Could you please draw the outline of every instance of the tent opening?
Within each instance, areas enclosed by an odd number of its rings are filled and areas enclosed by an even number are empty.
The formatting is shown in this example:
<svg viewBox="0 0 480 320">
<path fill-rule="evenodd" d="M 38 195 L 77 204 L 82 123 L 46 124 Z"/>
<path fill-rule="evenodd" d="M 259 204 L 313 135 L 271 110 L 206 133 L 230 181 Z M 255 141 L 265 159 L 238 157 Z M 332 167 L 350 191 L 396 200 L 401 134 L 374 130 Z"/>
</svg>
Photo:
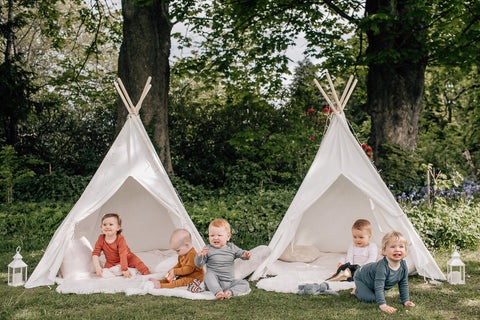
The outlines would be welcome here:
<svg viewBox="0 0 480 320">
<path fill-rule="evenodd" d="M 172 231 L 176 228 L 170 213 L 167 208 L 140 184 L 137 180 L 130 176 L 125 181 L 113 196 L 94 212 L 80 222 L 76 225 L 74 239 L 86 237 L 93 247 L 101 231 L 100 226 L 103 215 L 111 212 L 119 214 L 122 220 L 122 233 L 125 237 L 128 245 L 133 252 L 147 251 L 155 249 L 169 249 L 169 239 Z M 151 235 L 146 238 L 145 235 Z"/>
</svg>

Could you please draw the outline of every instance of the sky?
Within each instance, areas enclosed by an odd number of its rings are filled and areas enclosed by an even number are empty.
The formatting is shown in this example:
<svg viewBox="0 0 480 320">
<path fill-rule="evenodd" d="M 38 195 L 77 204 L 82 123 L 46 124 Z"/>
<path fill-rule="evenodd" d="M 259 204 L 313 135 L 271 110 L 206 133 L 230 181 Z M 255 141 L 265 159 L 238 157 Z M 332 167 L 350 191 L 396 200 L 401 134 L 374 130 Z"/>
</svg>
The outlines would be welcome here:
<svg viewBox="0 0 480 320">
<path fill-rule="evenodd" d="M 303 53 L 307 46 L 307 41 L 300 35 L 297 40 L 295 46 L 289 47 L 285 53 L 290 60 L 289 65 L 289 69 L 292 75 L 287 75 L 285 85 L 288 85 L 291 81 L 295 67 L 298 65 L 298 62 L 304 60 L 305 56 Z M 170 61 L 175 61 L 176 58 L 181 58 L 188 57 L 190 53 L 189 49 L 180 51 L 178 48 L 178 44 L 175 39 L 172 38 Z M 184 24 L 178 23 L 174 25 L 172 30 L 172 34 L 178 32 L 182 34 L 188 32 L 187 28 Z M 314 64 L 318 61 L 313 58 L 309 58 Z"/>
</svg>

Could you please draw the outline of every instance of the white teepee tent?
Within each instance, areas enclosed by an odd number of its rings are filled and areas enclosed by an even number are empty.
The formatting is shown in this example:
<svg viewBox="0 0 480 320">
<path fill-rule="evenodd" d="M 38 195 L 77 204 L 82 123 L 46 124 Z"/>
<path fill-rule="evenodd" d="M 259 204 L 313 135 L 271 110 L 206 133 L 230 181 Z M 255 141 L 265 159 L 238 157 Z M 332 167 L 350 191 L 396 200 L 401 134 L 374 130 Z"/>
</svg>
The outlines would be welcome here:
<svg viewBox="0 0 480 320">
<path fill-rule="evenodd" d="M 147 134 L 138 114 L 142 102 L 151 86 L 149 78 L 137 106 L 133 105 L 120 79 L 119 80 L 120 87 L 115 83 L 116 88 L 130 113 L 121 131 L 98 169 L 78 201 L 56 231 L 39 263 L 25 285 L 26 288 L 54 284 L 59 276 L 78 271 L 68 269 L 79 269 L 78 256 L 67 265 L 64 260 L 66 256 L 72 256 L 72 250 L 78 250 L 78 245 L 86 245 L 84 256 L 79 264 L 85 264 L 87 270 L 91 265 L 91 248 L 100 233 L 101 218 L 105 213 L 116 212 L 121 216 L 124 235 L 131 250 L 135 253 L 161 249 L 169 249 L 169 238 L 174 228 L 184 228 L 190 231 L 195 249 L 199 250 L 204 246 L 204 242 L 188 215 L 175 190 Z"/>
<path fill-rule="evenodd" d="M 256 280 L 269 274 L 271 267 L 287 249 L 315 247 L 319 252 L 345 252 L 352 240 L 351 227 L 355 220 L 362 218 L 370 221 L 372 225 L 372 240 L 380 248 L 383 235 L 392 230 L 400 231 L 406 238 L 409 244 L 407 258 L 410 271 L 416 270 L 418 274 L 434 279 L 445 279 L 444 275 L 414 229 L 411 223 L 398 204 L 349 128 L 343 109 L 356 83 L 351 84 L 351 77 L 340 100 L 338 99 L 328 72 L 327 77 L 334 96 L 335 106 L 315 79 L 315 82 L 334 112 L 328 129 L 324 136 L 315 158 L 310 168 L 269 245 L 272 254 L 256 269 L 250 280 Z"/>
</svg>

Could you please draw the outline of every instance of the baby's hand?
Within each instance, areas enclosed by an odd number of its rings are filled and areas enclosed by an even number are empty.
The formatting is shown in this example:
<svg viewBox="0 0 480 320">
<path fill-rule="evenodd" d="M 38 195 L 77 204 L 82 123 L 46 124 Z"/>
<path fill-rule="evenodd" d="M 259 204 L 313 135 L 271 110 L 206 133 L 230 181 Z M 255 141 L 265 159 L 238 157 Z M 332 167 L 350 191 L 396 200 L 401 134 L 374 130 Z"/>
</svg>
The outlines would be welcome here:
<svg viewBox="0 0 480 320">
<path fill-rule="evenodd" d="M 101 268 L 96 268 L 96 272 L 97 276 L 102 277 L 103 273 L 103 269 Z"/>
<path fill-rule="evenodd" d="M 378 307 L 383 311 L 389 313 L 393 313 L 397 311 L 397 309 L 393 307 L 391 307 L 385 304 L 381 305 Z"/>
<path fill-rule="evenodd" d="M 209 251 L 209 248 L 208 247 L 204 247 L 198 254 L 199 257 L 203 257 L 207 255 Z"/>
<path fill-rule="evenodd" d="M 415 304 L 413 302 L 409 301 L 408 301 L 404 303 L 405 306 L 410 307 L 415 307 Z"/>
<path fill-rule="evenodd" d="M 250 259 L 251 257 L 251 255 L 249 251 L 245 251 L 243 255 L 242 254 L 242 258 Z"/>
<path fill-rule="evenodd" d="M 122 273 L 125 279 L 126 278 L 131 278 L 132 276 L 131 272 L 128 270 L 124 271 L 122 271 Z"/>
<path fill-rule="evenodd" d="M 170 279 L 174 279 L 175 276 L 173 268 L 171 269 L 167 272 L 169 280 Z"/>
</svg>

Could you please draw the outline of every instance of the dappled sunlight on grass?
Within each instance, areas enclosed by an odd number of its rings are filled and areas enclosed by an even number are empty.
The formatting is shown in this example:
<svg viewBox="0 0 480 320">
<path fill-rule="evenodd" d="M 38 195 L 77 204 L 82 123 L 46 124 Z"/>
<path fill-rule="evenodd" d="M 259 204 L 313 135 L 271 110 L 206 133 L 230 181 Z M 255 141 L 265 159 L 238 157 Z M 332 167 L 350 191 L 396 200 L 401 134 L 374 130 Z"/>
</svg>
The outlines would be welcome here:
<svg viewBox="0 0 480 320">
<path fill-rule="evenodd" d="M 41 313 L 36 310 L 33 309 L 35 308 L 27 308 L 29 309 L 24 309 L 16 311 L 13 315 L 13 319 L 40 319 L 42 318 Z"/>
<path fill-rule="evenodd" d="M 468 299 L 466 300 L 460 302 L 460 303 L 466 306 L 471 307 L 480 307 L 480 299 Z"/>
<path fill-rule="evenodd" d="M 458 290 L 455 290 L 455 288 L 451 286 L 445 285 L 440 289 L 440 293 L 441 292 L 446 295 L 451 295 L 453 296 L 457 294 Z"/>
</svg>

